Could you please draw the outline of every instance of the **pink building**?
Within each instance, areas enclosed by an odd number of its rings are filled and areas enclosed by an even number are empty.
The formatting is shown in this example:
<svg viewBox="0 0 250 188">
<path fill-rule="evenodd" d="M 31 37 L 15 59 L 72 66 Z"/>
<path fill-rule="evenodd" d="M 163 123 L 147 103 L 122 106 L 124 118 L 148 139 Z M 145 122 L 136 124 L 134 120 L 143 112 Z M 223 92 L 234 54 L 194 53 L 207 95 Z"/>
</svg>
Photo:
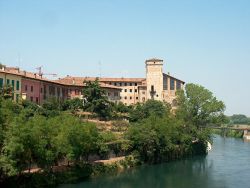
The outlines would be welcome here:
<svg viewBox="0 0 250 188">
<path fill-rule="evenodd" d="M 37 104 L 42 104 L 47 100 L 51 98 L 55 98 L 59 100 L 64 100 L 69 98 L 69 97 L 66 86 L 64 86 L 64 85 L 51 80 L 47 80 L 46 78 L 42 78 L 42 77 L 36 74 L 23 71 L 22 78 L 22 86 L 21 90 L 22 94 L 22 98 L 25 100 L 28 100 Z"/>
<path fill-rule="evenodd" d="M 43 92 L 43 82 L 41 78 L 36 78 L 36 76 L 35 74 L 33 79 L 30 74 L 29 78 L 28 76 L 22 78 L 22 89 L 21 87 L 22 94 L 22 98 L 28 100 L 37 104 L 42 104 L 43 100 L 43 96 L 42 98 Z"/>
</svg>

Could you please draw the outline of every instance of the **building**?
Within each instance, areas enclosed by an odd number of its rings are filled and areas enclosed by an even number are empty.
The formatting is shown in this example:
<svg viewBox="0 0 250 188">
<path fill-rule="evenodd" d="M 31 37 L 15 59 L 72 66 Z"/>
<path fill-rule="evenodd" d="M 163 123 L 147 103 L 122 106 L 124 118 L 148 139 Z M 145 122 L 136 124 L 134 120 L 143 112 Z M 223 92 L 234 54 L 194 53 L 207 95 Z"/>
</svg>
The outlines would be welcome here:
<svg viewBox="0 0 250 188">
<path fill-rule="evenodd" d="M 176 94 L 177 90 L 183 89 L 185 82 L 181 80 L 167 74 L 163 73 L 163 60 L 153 58 L 155 59 L 150 59 L 145 61 L 146 69 L 146 78 L 98 78 L 102 87 L 104 83 L 110 90 L 112 85 L 113 91 L 107 91 L 109 96 L 116 97 L 113 101 L 118 102 L 118 101 L 122 102 L 126 105 L 132 105 L 137 103 L 141 103 L 151 99 L 168 102 L 174 106 Z M 81 84 L 85 81 L 93 81 L 97 78 L 93 77 L 77 77 L 67 76 L 67 77 L 59 79 L 58 82 L 61 83 Z M 116 93 L 116 89 L 120 89 L 120 94 Z M 73 97 L 75 94 L 73 91 Z"/>
<path fill-rule="evenodd" d="M 121 102 L 127 105 L 131 105 L 144 102 L 151 99 L 167 102 L 175 106 L 175 100 L 177 90 L 183 89 L 185 82 L 172 76 L 163 72 L 163 60 L 153 58 L 145 61 L 146 70 L 146 74 L 145 78 L 99 78 L 100 86 L 106 91 L 108 99 L 113 102 Z M 69 76 L 56 80 L 50 80 L 38 74 L 24 71 L 22 71 L 18 68 L 4 67 L 3 65 L 0 71 L 0 87 L 7 85 L 11 85 L 13 88 L 13 99 L 17 102 L 21 95 L 23 100 L 28 100 L 42 105 L 47 99 L 54 98 L 61 101 L 68 99 L 79 98 L 83 98 L 82 90 L 85 86 L 85 81 L 93 81 L 97 79 L 96 77 L 77 77 Z"/>
<path fill-rule="evenodd" d="M 101 87 L 104 88 L 110 101 L 117 102 L 122 102 L 127 105 L 135 104 L 139 102 L 140 102 L 139 97 L 139 93 L 138 86 L 142 84 L 143 78 L 98 78 Z M 62 78 L 58 81 L 61 83 L 67 84 L 65 83 L 70 83 L 73 85 L 82 85 L 84 82 L 89 81 L 93 81 L 97 79 L 96 77 L 76 77 L 68 76 L 64 78 Z M 71 96 L 76 96 L 74 90 Z"/>
<path fill-rule="evenodd" d="M 78 98 L 83 98 L 83 96 L 82 91 L 85 86 L 85 82 L 88 81 L 94 81 L 98 78 L 80 77 L 75 77 L 68 76 L 66 77 L 55 81 L 67 87 L 68 91 L 69 98 L 72 99 L 77 97 Z M 100 87 L 102 88 L 106 91 L 108 99 L 113 102 L 119 102 L 120 100 L 120 98 L 121 88 L 120 88 L 116 86 L 100 82 Z"/>
<path fill-rule="evenodd" d="M 54 98 L 60 101 L 63 101 L 69 98 L 69 96 L 67 90 L 67 86 L 64 85 L 56 82 L 52 80 L 49 80 L 35 73 L 32 73 L 24 71 L 22 73 L 22 99 L 27 100 L 34 102 L 39 105 L 45 103 L 43 102 L 49 99 Z"/>
<path fill-rule="evenodd" d="M 1 64 L 0 71 L 0 89 L 2 89 L 6 86 L 8 86 L 12 87 L 12 99 L 17 102 L 21 99 L 21 76 L 19 72 L 20 71 L 19 68 L 16 68 L 6 67 L 2 65 Z"/>
<path fill-rule="evenodd" d="M 163 60 L 157 59 L 148 59 L 150 60 L 146 60 L 145 65 L 146 63 L 146 84 L 147 92 L 146 90 L 147 96 L 147 100 L 149 99 L 153 99 L 167 102 L 173 105 L 174 107 L 174 100 L 176 96 L 176 91 L 179 90 L 183 89 L 185 82 L 176 78 L 171 76 L 168 74 L 163 73 Z"/>
<path fill-rule="evenodd" d="M 59 100 L 64 100 L 69 98 L 67 92 L 66 93 L 67 86 L 64 85 L 56 82 L 52 80 L 49 80 L 38 75 L 39 74 L 23 71 L 18 68 L 14 67 L 11 67 L 1 66 L 0 73 L 0 88 L 4 88 L 3 87 L 8 85 L 12 87 L 13 89 L 13 100 L 17 102 L 21 99 L 24 100 L 28 100 L 32 102 L 34 102 L 38 104 L 43 104 L 43 102 L 50 98 L 55 98 Z"/>
</svg>

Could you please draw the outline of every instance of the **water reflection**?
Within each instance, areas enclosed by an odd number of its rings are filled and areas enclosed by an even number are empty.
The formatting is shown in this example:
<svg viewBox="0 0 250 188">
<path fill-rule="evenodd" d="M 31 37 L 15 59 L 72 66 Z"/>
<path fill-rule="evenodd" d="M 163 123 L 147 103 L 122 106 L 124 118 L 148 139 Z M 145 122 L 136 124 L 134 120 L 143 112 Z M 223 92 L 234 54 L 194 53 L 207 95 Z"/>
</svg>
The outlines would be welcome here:
<svg viewBox="0 0 250 188">
<path fill-rule="evenodd" d="M 60 187 L 69 188 L 85 187 L 90 188 L 112 188 L 110 187 L 125 188 L 137 187 L 150 188 L 166 187 L 175 188 L 193 188 L 197 187 L 210 188 L 220 188 L 227 187 L 225 188 L 238 187 L 248 187 L 248 181 L 250 177 L 250 143 L 245 143 L 240 139 L 232 139 L 219 137 L 215 137 L 214 142 L 213 149 L 207 157 L 196 157 L 184 160 L 157 165 L 147 166 L 143 166 L 112 176 L 104 176 L 74 185 L 65 185 Z"/>
</svg>

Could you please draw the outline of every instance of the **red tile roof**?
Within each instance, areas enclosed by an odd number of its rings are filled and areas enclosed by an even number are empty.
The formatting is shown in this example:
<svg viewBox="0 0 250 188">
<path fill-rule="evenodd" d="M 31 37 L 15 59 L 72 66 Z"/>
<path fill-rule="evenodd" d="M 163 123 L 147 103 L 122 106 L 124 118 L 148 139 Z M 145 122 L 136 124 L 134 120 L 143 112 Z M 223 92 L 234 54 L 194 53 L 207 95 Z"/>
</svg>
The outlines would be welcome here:
<svg viewBox="0 0 250 188">
<path fill-rule="evenodd" d="M 106 78 L 100 77 L 102 78 L 94 77 L 74 77 L 68 76 L 60 79 L 61 80 L 75 80 L 76 82 L 78 81 L 82 82 L 87 81 L 93 81 L 97 79 L 101 82 L 141 82 L 145 80 L 145 78 Z"/>
<path fill-rule="evenodd" d="M 93 79 L 87 80 L 80 77 L 65 77 L 68 79 L 64 79 L 54 80 L 54 82 L 59 83 L 64 85 L 73 86 L 84 86 L 87 85 L 83 82 L 90 81 L 95 81 L 95 79 Z M 100 86 L 104 88 L 117 89 L 121 90 L 121 88 L 108 84 L 102 82 L 98 83 L 100 84 Z"/>
</svg>

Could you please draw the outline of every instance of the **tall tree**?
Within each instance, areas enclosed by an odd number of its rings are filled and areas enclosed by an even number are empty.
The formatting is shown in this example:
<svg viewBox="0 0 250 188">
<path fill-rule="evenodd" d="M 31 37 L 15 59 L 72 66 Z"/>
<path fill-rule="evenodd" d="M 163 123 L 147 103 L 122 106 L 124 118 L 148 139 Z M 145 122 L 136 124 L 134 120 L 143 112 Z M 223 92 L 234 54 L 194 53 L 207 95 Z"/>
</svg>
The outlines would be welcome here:
<svg viewBox="0 0 250 188">
<path fill-rule="evenodd" d="M 112 107 L 111 103 L 108 99 L 105 90 L 103 90 L 100 86 L 98 79 L 96 79 L 96 80 L 92 82 L 90 81 L 84 83 L 85 85 L 84 90 L 83 88 L 84 102 L 84 109 L 90 112 L 93 112 L 97 114 L 100 118 L 104 119 L 108 119 L 111 117 L 111 113 Z"/>
<path fill-rule="evenodd" d="M 135 122 L 141 120 L 150 116 L 154 116 L 159 117 L 168 116 L 170 113 L 170 109 L 171 109 L 169 104 L 161 102 L 161 101 L 152 100 L 148 100 L 146 103 L 142 104 L 138 104 L 133 108 L 135 109 L 131 110 L 129 116 L 130 116 L 130 120 L 131 122 Z"/>
<path fill-rule="evenodd" d="M 206 89 L 202 86 L 193 84 L 187 84 L 185 88 L 185 90 L 180 90 L 177 94 L 177 98 L 178 108 L 176 112 L 177 117 L 182 118 L 186 124 L 191 124 L 197 127 L 210 125 L 211 124 L 220 124 L 225 122 L 226 118 L 224 114 L 225 106 L 223 102 L 218 100 L 217 99 L 213 94 L 212 92 Z"/>
</svg>

